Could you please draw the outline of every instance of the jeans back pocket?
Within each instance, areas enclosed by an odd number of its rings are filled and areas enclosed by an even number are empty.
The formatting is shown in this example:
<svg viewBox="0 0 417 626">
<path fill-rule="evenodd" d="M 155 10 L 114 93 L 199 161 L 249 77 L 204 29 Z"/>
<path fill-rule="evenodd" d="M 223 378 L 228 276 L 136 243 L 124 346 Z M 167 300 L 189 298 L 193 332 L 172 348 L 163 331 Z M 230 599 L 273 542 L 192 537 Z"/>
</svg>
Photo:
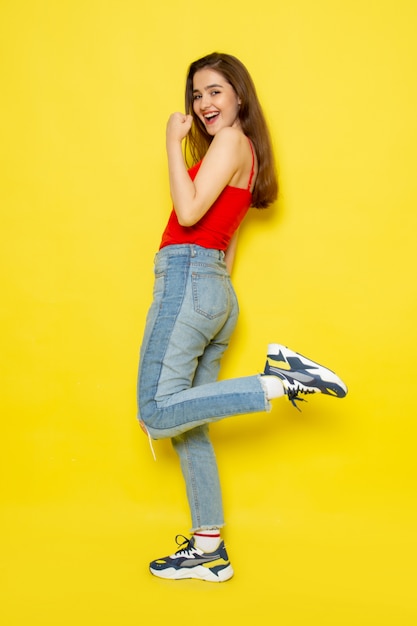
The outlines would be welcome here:
<svg viewBox="0 0 417 626">
<path fill-rule="evenodd" d="M 229 303 L 228 278 L 223 275 L 212 273 L 200 273 L 194 272 L 192 275 L 192 287 L 194 310 L 198 313 L 209 319 L 215 319 L 228 313 Z"/>
</svg>

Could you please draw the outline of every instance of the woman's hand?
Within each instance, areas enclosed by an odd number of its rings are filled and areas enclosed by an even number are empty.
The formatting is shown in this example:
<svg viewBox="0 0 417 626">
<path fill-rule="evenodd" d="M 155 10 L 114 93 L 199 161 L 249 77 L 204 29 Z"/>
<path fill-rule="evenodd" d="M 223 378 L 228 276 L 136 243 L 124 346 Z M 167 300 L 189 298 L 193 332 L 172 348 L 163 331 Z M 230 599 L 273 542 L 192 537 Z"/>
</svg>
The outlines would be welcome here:
<svg viewBox="0 0 417 626">
<path fill-rule="evenodd" d="M 191 115 L 187 115 L 177 112 L 172 114 L 169 118 L 167 125 L 166 134 L 167 142 L 172 140 L 181 142 L 187 135 L 191 128 L 193 118 Z"/>
</svg>

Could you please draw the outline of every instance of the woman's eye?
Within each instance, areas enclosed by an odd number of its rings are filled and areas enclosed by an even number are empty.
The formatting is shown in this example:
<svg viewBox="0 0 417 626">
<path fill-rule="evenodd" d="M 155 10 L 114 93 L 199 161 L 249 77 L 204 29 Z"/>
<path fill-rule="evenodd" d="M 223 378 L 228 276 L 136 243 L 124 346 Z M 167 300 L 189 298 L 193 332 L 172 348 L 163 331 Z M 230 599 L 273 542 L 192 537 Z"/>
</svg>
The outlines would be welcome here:
<svg viewBox="0 0 417 626">
<path fill-rule="evenodd" d="M 199 94 L 195 94 L 193 97 L 194 100 L 197 100 L 201 98 L 201 95 Z"/>
</svg>

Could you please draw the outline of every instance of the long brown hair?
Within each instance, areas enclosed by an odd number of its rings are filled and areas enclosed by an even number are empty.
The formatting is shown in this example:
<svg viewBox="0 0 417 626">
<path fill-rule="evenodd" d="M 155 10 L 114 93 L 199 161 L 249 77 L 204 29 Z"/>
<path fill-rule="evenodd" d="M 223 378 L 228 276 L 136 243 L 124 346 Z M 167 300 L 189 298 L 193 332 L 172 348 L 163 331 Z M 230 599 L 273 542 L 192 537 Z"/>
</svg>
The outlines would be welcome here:
<svg viewBox="0 0 417 626">
<path fill-rule="evenodd" d="M 193 77 L 196 72 L 203 69 L 210 68 L 220 73 L 232 86 L 240 100 L 239 119 L 242 130 L 247 137 L 251 140 L 255 150 L 258 162 L 258 172 L 252 196 L 252 206 L 258 208 L 265 208 L 276 200 L 278 193 L 278 185 L 273 150 L 269 132 L 253 81 L 246 68 L 235 56 L 215 52 L 193 62 L 189 67 L 186 82 L 185 103 L 186 113 L 193 115 L 194 123 L 187 137 L 186 151 L 188 150 L 193 162 L 196 163 L 204 157 L 213 138 L 207 133 L 203 124 L 193 111 Z"/>
</svg>

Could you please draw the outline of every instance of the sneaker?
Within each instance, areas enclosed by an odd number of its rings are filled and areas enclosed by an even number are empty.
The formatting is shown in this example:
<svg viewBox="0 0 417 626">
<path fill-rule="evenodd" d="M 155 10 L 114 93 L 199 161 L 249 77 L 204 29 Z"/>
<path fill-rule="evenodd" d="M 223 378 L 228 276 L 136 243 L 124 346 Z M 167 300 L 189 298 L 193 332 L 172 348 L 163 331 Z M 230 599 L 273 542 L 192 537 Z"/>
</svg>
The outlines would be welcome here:
<svg viewBox="0 0 417 626">
<path fill-rule="evenodd" d="M 175 580 L 191 578 L 214 582 L 223 582 L 231 578 L 234 572 L 230 563 L 228 557 L 223 541 L 221 541 L 218 547 L 214 552 L 206 553 L 196 547 L 194 537 L 188 539 L 181 535 L 177 535 L 176 541 L 180 548 L 175 554 L 155 560 L 150 563 L 150 572 L 154 575 L 162 578 Z M 180 537 L 184 540 L 182 543 L 178 540 Z"/>
<path fill-rule="evenodd" d="M 332 371 L 280 344 L 269 344 L 268 351 L 264 374 L 278 376 L 282 381 L 287 397 L 298 410 L 299 408 L 294 401 L 304 401 L 304 398 L 300 398 L 299 394 L 323 393 L 334 397 L 343 398 L 347 393 L 347 387 L 339 377 Z"/>
</svg>

